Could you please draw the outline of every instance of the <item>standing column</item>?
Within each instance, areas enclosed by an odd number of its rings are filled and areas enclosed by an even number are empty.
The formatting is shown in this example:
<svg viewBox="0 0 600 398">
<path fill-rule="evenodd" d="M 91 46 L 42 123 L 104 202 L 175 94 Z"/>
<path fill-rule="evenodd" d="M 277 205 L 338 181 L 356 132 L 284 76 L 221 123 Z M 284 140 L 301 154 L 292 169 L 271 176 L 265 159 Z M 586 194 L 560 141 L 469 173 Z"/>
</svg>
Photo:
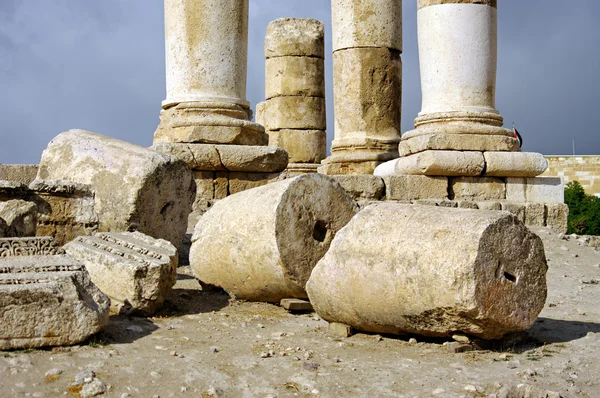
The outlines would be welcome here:
<svg viewBox="0 0 600 398">
<path fill-rule="evenodd" d="M 382 0 L 376 1 L 354 0 L 332 0 L 333 42 L 335 130 L 331 151 L 331 156 L 324 160 L 318 171 L 327 174 L 371 174 L 376 166 L 398 156 L 398 144 L 400 140 L 401 98 L 402 4 L 402 0 Z"/>
<path fill-rule="evenodd" d="M 399 149 L 400 159 L 395 162 L 381 166 L 377 171 L 379 175 L 391 173 L 454 176 L 529 177 L 539 175 L 545 170 L 547 163 L 541 154 L 520 152 L 520 143 L 514 136 L 513 130 L 503 128 L 503 119 L 495 108 L 497 53 L 497 0 L 418 0 L 418 36 L 422 97 L 422 109 L 415 121 L 415 129 L 404 134 Z"/>
<path fill-rule="evenodd" d="M 251 113 L 246 96 L 246 85 L 248 34 L 248 0 L 164 0 L 165 12 L 166 70 L 167 96 L 162 105 L 161 122 L 154 136 L 154 142 L 210 143 L 252 145 L 267 145 L 268 138 L 262 126 L 250 121 Z"/>
<path fill-rule="evenodd" d="M 264 125 L 269 136 L 269 145 L 280 147 L 289 153 L 289 163 L 285 173 L 289 175 L 316 172 L 321 162 L 326 156 L 326 122 L 324 60 L 324 26 L 322 22 L 312 19 L 283 18 L 271 22 L 268 26 L 265 41 L 266 73 L 265 77 L 266 101 L 257 106 L 257 120 Z"/>
</svg>

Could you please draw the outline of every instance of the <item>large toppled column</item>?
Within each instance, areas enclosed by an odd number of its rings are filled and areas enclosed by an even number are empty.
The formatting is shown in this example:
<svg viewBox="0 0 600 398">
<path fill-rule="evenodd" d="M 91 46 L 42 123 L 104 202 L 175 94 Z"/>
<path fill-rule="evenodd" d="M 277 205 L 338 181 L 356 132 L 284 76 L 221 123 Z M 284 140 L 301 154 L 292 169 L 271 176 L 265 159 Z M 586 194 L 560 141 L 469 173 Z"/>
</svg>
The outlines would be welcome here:
<svg viewBox="0 0 600 398">
<path fill-rule="evenodd" d="M 139 231 L 156 238 L 166 239 L 176 247 L 180 247 L 187 228 L 187 223 L 195 193 L 195 188 L 192 173 L 184 162 L 172 156 L 156 152 L 149 149 L 112 138 L 81 130 L 70 130 L 59 135 L 52 140 L 42 154 L 37 180 L 66 180 L 88 185 L 94 196 L 94 211 L 98 217 L 98 231 L 103 232 Z"/>
<path fill-rule="evenodd" d="M 431 336 L 449 336 L 458 331 L 488 339 L 500 338 L 506 333 L 525 330 L 531 327 L 544 305 L 547 293 L 546 282 L 547 265 L 542 240 L 530 231 L 513 215 L 507 212 L 448 208 L 390 203 L 370 205 L 356 215 L 336 236 L 328 252 L 314 268 L 306 287 L 310 300 L 317 313 L 325 320 L 347 324 L 361 331 L 380 333 L 403 334 L 407 333 Z"/>
<path fill-rule="evenodd" d="M 430 0 L 418 0 L 418 33 L 422 96 L 422 109 L 415 121 L 415 129 L 404 134 L 399 147 L 400 159 L 378 171 L 380 175 L 390 173 L 412 175 L 514 177 L 533 177 L 542 173 L 548 164 L 540 153 L 523 153 L 513 130 L 503 128 L 503 119 L 495 108 L 497 56 L 497 0 L 450 0 L 446 1 Z"/>
<path fill-rule="evenodd" d="M 196 223 L 190 254 L 190 264 L 195 275 L 201 282 L 219 286 L 237 298 L 254 301 L 278 302 L 284 298 L 306 298 L 304 287 L 315 264 L 327 251 L 336 233 L 350 220 L 357 210 L 355 203 L 339 184 L 327 177 L 316 173 L 310 173 L 242 192 L 218 202 Z"/>
<path fill-rule="evenodd" d="M 162 103 L 161 122 L 154 135 L 155 150 L 178 156 L 191 153 L 190 157 L 216 155 L 217 164 L 188 162 L 194 171 L 198 186 L 197 201 L 219 199 L 212 188 L 220 178 L 250 181 L 271 179 L 270 173 L 281 171 L 287 166 L 287 154 L 281 149 L 265 148 L 269 141 L 262 125 L 251 121 L 252 114 L 246 96 L 246 82 L 248 39 L 248 0 L 165 0 L 166 81 L 167 85 L 167 97 Z M 245 163 L 234 162 L 235 170 L 217 160 L 223 151 L 234 160 L 242 151 Z M 253 166 L 265 159 L 270 167 L 257 168 Z M 242 173 L 259 174 L 250 176 Z"/>
<path fill-rule="evenodd" d="M 257 122 L 263 124 L 269 137 L 269 145 L 277 146 L 286 150 L 289 155 L 289 163 L 285 173 L 291 175 L 316 171 L 321 162 L 326 156 L 326 131 L 324 57 L 324 26 L 322 22 L 313 19 L 283 18 L 271 22 L 268 26 L 265 41 L 266 70 L 265 77 L 265 89 L 266 101 L 257 106 Z"/>
<path fill-rule="evenodd" d="M 327 174 L 372 174 L 376 166 L 398 156 L 398 145 L 400 138 L 402 65 L 400 56 L 402 51 L 402 0 L 365 1 L 361 0 L 332 0 L 335 133 L 331 149 L 331 156 L 324 160 L 319 172 Z"/>
<path fill-rule="evenodd" d="M 76 344 L 96 333 L 108 323 L 110 300 L 91 281 L 85 266 L 69 256 L 49 237 L 37 237 L 33 238 L 16 238 L 0 239 L 0 350 Z"/>
</svg>

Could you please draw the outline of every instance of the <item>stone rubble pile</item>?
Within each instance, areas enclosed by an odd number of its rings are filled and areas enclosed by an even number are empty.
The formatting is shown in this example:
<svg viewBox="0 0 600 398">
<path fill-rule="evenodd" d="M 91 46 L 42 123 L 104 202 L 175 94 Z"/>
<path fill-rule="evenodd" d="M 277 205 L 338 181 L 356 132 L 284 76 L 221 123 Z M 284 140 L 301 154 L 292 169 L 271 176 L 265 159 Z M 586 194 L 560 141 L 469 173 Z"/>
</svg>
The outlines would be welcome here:
<svg viewBox="0 0 600 398">
<path fill-rule="evenodd" d="M 322 22 L 312 19 L 282 18 L 269 23 L 265 39 L 266 74 L 265 79 L 265 91 L 266 101 L 257 105 L 256 121 L 264 126 L 269 137 L 269 145 L 277 146 L 286 150 L 289 155 L 289 163 L 286 170 L 286 175 L 295 175 L 311 172 L 316 172 L 321 162 L 326 156 L 326 123 L 324 57 L 324 26 Z"/>
</svg>

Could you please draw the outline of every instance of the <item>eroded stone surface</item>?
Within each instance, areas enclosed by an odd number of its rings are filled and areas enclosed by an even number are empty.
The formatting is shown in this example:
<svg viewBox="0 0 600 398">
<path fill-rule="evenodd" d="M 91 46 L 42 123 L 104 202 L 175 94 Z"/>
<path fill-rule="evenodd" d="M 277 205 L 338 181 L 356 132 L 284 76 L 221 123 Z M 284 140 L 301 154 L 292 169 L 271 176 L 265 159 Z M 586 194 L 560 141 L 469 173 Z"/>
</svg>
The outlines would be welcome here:
<svg viewBox="0 0 600 398">
<path fill-rule="evenodd" d="M 17 182 L 26 185 L 30 184 L 35 178 L 38 170 L 38 165 L 34 164 L 0 164 L 0 180 L 8 180 Z"/>
<path fill-rule="evenodd" d="M 35 236 L 38 217 L 36 204 L 34 203 L 22 200 L 10 200 L 5 202 L 0 202 L 0 219 L 3 219 L 4 228 L 0 227 L 0 237 L 24 237 Z"/>
<path fill-rule="evenodd" d="M 395 163 L 394 170 L 396 174 L 426 175 L 435 176 L 479 176 L 483 172 L 485 164 L 482 152 L 468 151 L 437 151 L 429 150 L 423 152 L 400 158 Z"/>
<path fill-rule="evenodd" d="M 386 187 L 382 178 L 372 175 L 362 174 L 360 175 L 335 175 L 331 177 L 342 186 L 346 192 L 356 200 L 369 199 L 378 200 L 382 199 L 386 190 Z"/>
<path fill-rule="evenodd" d="M 523 202 L 554 203 L 564 203 L 564 185 L 562 179 L 558 177 L 540 177 L 536 178 L 506 178 L 506 190 L 507 200 Z"/>
<path fill-rule="evenodd" d="M 546 225 L 550 227 L 556 231 L 560 233 L 566 233 L 568 228 L 568 219 L 569 209 L 567 205 L 563 203 L 545 203 L 546 211 Z"/>
<path fill-rule="evenodd" d="M 266 130 L 296 129 L 311 130 L 326 130 L 326 114 L 325 99 L 321 97 L 286 96 L 272 98 L 268 101 L 264 109 L 263 121 L 265 125 Z"/>
<path fill-rule="evenodd" d="M 195 227 L 190 254 L 190 263 L 197 278 L 205 283 L 221 286 L 230 294 L 245 300 L 277 302 L 284 298 L 306 298 L 304 286 L 314 266 L 327 250 L 336 232 L 347 223 L 357 210 L 356 205 L 339 184 L 327 177 L 317 174 L 308 174 L 239 193 L 217 202 L 199 221 Z"/>
<path fill-rule="evenodd" d="M 506 198 L 506 193 L 505 184 L 503 180 L 497 178 L 487 177 L 460 177 L 450 179 L 451 199 L 484 200 L 502 200 Z"/>
<path fill-rule="evenodd" d="M 83 265 L 65 254 L 52 239 L 53 238 L 24 238 L 0 239 L 0 349 L 20 349 L 47 346 L 75 344 L 84 340 L 104 327 L 108 322 L 110 300 L 91 281 L 88 273 Z"/>
<path fill-rule="evenodd" d="M 448 199 L 448 178 L 444 177 L 435 177 L 415 175 L 393 175 L 384 177 L 386 189 L 386 199 L 391 200 L 413 200 L 437 198 L 438 199 Z"/>
<path fill-rule="evenodd" d="M 540 175 L 547 169 L 548 163 L 542 154 L 538 153 L 524 152 L 506 152 L 488 151 L 483 153 L 486 164 L 485 175 L 489 176 L 504 177 L 534 177 Z"/>
<path fill-rule="evenodd" d="M 446 150 L 469 151 L 520 151 L 519 141 L 512 137 L 497 135 L 465 134 L 426 134 L 416 136 L 409 139 L 403 139 L 399 145 L 399 156 L 406 156 L 428 150 Z"/>
<path fill-rule="evenodd" d="M 279 147 L 284 149 L 288 152 L 289 158 L 289 163 L 320 163 L 326 156 L 326 132 L 321 130 L 286 129 L 275 131 L 269 131 L 269 145 Z"/>
<path fill-rule="evenodd" d="M 410 333 L 432 336 L 449 336 L 459 331 L 487 339 L 499 338 L 506 333 L 529 329 L 545 304 L 547 267 L 542 240 L 530 231 L 512 215 L 503 212 L 383 203 L 370 206 L 359 213 L 336 236 L 328 252 L 315 267 L 307 284 L 307 292 L 317 313 L 326 321 L 343 323 L 362 331 L 397 334 Z"/>
<path fill-rule="evenodd" d="M 275 97 L 284 96 L 325 97 L 324 61 L 322 58 L 302 57 L 290 57 L 267 58 L 265 68 L 265 92 L 267 100 Z"/>
<path fill-rule="evenodd" d="M 94 207 L 99 220 L 99 231 L 128 231 L 137 230 L 157 238 L 164 238 L 178 247 L 182 242 L 187 226 L 187 220 L 195 195 L 195 186 L 191 170 L 184 162 L 172 156 L 158 153 L 149 149 L 97 134 L 81 130 L 70 130 L 55 137 L 43 152 L 37 179 L 68 180 L 90 185 L 95 196 Z"/>
<path fill-rule="evenodd" d="M 323 22 L 313 19 L 305 18 L 281 18 L 268 23 L 264 46 L 266 58 L 280 57 L 285 56 L 312 57 L 324 58 L 324 26 Z"/>
<path fill-rule="evenodd" d="M 155 239 L 138 232 L 130 233 L 100 233 L 93 236 L 79 237 L 63 247 L 67 253 L 85 265 L 93 282 L 100 290 L 111 298 L 111 303 L 117 312 L 151 314 L 161 307 L 166 296 L 176 281 L 176 272 L 178 263 L 177 250 L 171 243 L 161 239 Z"/>
<path fill-rule="evenodd" d="M 77 183 L 72 181 L 50 180 L 34 180 L 30 185 L 30 198 L 37 206 L 38 217 L 37 222 L 37 236 L 53 236 L 58 244 L 64 244 L 81 235 L 90 235 L 98 230 L 99 220 L 94 208 L 95 197 L 90 185 Z"/>
</svg>

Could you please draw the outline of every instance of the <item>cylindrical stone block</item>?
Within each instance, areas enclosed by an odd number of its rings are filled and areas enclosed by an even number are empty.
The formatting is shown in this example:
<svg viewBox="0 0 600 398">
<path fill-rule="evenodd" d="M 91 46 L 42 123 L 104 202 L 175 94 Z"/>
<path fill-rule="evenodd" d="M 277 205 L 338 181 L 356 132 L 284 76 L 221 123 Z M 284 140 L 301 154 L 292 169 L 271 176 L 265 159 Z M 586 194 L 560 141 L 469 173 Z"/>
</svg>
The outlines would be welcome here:
<svg viewBox="0 0 600 398">
<path fill-rule="evenodd" d="M 166 77 L 167 89 L 167 97 L 163 103 L 164 109 L 181 102 L 212 101 L 238 104 L 248 109 L 249 104 L 246 100 L 246 82 L 248 31 L 248 0 L 165 0 Z"/>
<path fill-rule="evenodd" d="M 357 210 L 355 203 L 339 184 L 327 177 L 317 174 L 310 174 L 266 185 L 233 195 L 216 203 L 200 220 L 195 228 L 190 255 L 190 263 L 195 276 L 202 282 L 223 287 L 229 294 L 242 299 L 255 301 L 278 302 L 283 298 L 306 298 L 304 287 L 315 264 L 326 252 L 337 231 L 349 221 Z"/>
<path fill-rule="evenodd" d="M 271 58 L 266 60 L 265 85 L 266 99 L 283 96 L 325 97 L 324 61 L 323 58 L 287 56 L 283 57 Z"/>
<path fill-rule="evenodd" d="M 348 48 L 369 47 L 384 47 L 402 52 L 402 0 L 380 0 L 376 1 L 354 0 L 332 0 L 333 52 Z"/>
<path fill-rule="evenodd" d="M 289 158 L 289 163 L 320 163 L 326 156 L 326 132 L 321 130 L 302 130 L 282 129 L 284 130 L 269 131 L 269 145 L 283 148 L 288 152 Z"/>
<path fill-rule="evenodd" d="M 162 154 L 146 148 L 109 137 L 81 130 L 70 130 L 59 135 L 52 140 L 42 154 L 37 179 L 52 180 L 66 180 L 90 185 L 94 195 L 94 209 L 98 216 L 98 232 L 138 231 L 156 238 L 161 238 L 169 241 L 176 247 L 180 247 L 187 229 L 187 221 L 196 192 L 193 174 L 187 165 L 173 156 Z"/>
<path fill-rule="evenodd" d="M 268 24 L 264 45 L 265 56 L 267 59 L 275 57 L 289 56 L 310 57 L 324 58 L 324 24 L 320 21 L 314 19 L 294 18 L 282 18 L 273 21 Z"/>
<path fill-rule="evenodd" d="M 263 120 L 267 131 L 286 129 L 299 129 L 326 130 L 326 106 L 325 99 L 320 97 L 286 96 L 272 98 L 268 100 L 264 110 Z"/>
<path fill-rule="evenodd" d="M 306 287 L 311 302 L 317 313 L 327 321 L 347 324 L 358 330 L 376 333 L 415 334 L 430 336 L 449 336 L 458 331 L 486 339 L 500 338 L 507 333 L 525 330 L 531 327 L 544 305 L 547 293 L 546 280 L 547 265 L 542 240 L 530 231 L 513 215 L 505 212 L 383 203 L 369 206 L 356 215 L 336 236 L 329 250 L 314 269 Z"/>
<path fill-rule="evenodd" d="M 332 148 L 359 146 L 363 146 L 378 142 L 391 144 L 390 150 L 397 152 L 397 145 L 400 140 L 401 101 L 402 87 L 402 65 L 399 52 L 385 48 L 353 48 L 335 52 L 333 56 L 334 72 L 335 136 Z"/>
</svg>

